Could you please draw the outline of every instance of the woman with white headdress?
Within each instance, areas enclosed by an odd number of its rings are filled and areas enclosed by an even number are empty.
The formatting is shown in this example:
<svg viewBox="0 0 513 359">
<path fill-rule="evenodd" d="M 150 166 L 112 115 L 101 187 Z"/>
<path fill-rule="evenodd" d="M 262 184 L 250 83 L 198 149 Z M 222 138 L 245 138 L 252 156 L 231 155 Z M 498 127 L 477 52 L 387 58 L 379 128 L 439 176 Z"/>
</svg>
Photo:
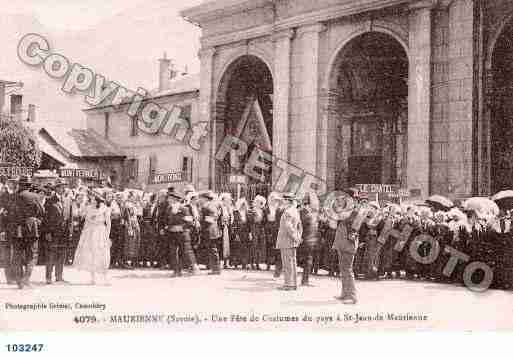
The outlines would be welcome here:
<svg viewBox="0 0 513 359">
<path fill-rule="evenodd" d="M 223 243 L 222 250 L 223 248 L 222 258 L 224 261 L 224 268 L 227 269 L 230 258 L 230 245 L 231 229 L 233 222 L 233 202 L 232 197 L 230 193 L 222 193 L 219 197 L 222 213 L 222 223 L 223 239 Z"/>
<path fill-rule="evenodd" d="M 266 261 L 266 247 L 265 224 L 264 210 L 266 203 L 266 198 L 258 194 L 253 201 L 253 205 L 250 214 L 252 245 L 252 255 L 249 256 L 252 258 L 251 265 L 252 269 L 261 270 L 260 264 Z"/>
<path fill-rule="evenodd" d="M 133 269 L 138 265 L 140 257 L 141 239 L 141 235 L 139 222 L 137 214 L 138 212 L 137 205 L 133 199 L 129 199 L 126 204 L 124 217 L 125 227 L 125 257 L 127 260 L 125 267 L 128 269 Z"/>
<path fill-rule="evenodd" d="M 398 239 L 390 235 L 387 237 L 381 240 L 385 242 L 382 249 L 382 258 L 381 263 L 385 278 L 394 278 L 400 275 L 399 260 L 399 253 L 395 248 Z M 402 209 L 399 205 L 393 204 L 389 204 L 385 209 L 385 223 L 383 228 L 380 233 L 381 236 L 386 235 L 386 233 L 392 230 L 399 230 L 399 223 L 402 216 Z"/>
<path fill-rule="evenodd" d="M 240 198 L 236 203 L 235 209 L 233 213 L 234 218 L 233 227 L 233 234 L 231 246 L 232 254 L 231 264 L 235 266 L 236 269 L 239 264 L 243 270 L 246 270 L 249 262 L 250 240 L 249 206 L 245 198 Z"/>
</svg>

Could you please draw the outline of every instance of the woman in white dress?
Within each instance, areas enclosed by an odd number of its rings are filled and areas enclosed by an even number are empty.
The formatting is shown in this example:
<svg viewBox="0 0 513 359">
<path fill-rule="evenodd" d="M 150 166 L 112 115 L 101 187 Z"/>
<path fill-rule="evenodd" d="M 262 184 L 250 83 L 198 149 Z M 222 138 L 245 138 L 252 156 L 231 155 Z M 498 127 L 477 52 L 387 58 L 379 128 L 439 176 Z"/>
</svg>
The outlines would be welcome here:
<svg viewBox="0 0 513 359">
<path fill-rule="evenodd" d="M 104 284 L 109 285 L 107 273 L 110 263 L 110 242 L 109 238 L 110 216 L 107 208 L 102 197 L 98 195 L 94 195 L 90 205 L 85 209 L 85 223 L 75 255 L 74 262 L 74 267 L 77 269 L 90 272 L 91 276 L 91 284 L 96 284 L 96 278 L 97 274 L 104 276 Z"/>
</svg>

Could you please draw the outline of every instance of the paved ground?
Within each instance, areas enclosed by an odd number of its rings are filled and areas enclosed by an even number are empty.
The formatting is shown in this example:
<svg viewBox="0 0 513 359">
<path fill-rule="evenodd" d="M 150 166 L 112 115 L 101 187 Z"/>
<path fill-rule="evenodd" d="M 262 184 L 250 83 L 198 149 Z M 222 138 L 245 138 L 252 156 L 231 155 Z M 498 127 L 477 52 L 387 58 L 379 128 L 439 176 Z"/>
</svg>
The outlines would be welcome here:
<svg viewBox="0 0 513 359">
<path fill-rule="evenodd" d="M 302 288 L 296 292 L 282 292 L 275 289 L 281 284 L 281 280 L 274 280 L 270 272 L 246 272 L 227 270 L 220 276 L 209 276 L 204 273 L 196 277 L 170 278 L 171 272 L 158 270 L 110 271 L 111 286 L 87 286 L 88 276 L 69 268 L 65 268 L 65 275 L 70 284 L 46 286 L 43 282 L 43 267 L 38 267 L 33 277 L 35 283 L 33 289 L 18 290 L 5 284 L 0 284 L 0 330 L 92 330 L 96 329 L 119 330 L 172 330 L 192 328 L 198 330 L 215 328 L 238 329 L 339 329 L 382 329 L 401 328 L 424 329 L 513 329 L 513 297 L 511 292 L 494 291 L 478 294 L 461 287 L 425 282 L 389 281 L 371 282 L 361 281 L 357 283 L 360 300 L 357 306 L 345 306 L 333 298 L 340 290 L 339 281 L 322 276 L 312 278 L 315 287 Z M 35 304 L 46 305 L 47 309 L 7 309 L 8 304 Z M 105 309 L 77 309 L 77 304 L 106 305 Z M 401 316 L 406 314 L 426 317 L 407 320 L 399 320 Z M 358 316 L 371 317 L 364 321 L 355 322 Z M 49 309 L 54 304 L 66 307 L 62 309 Z M 149 320 L 148 315 L 156 322 L 140 322 Z M 251 315 L 259 321 L 250 321 Z M 137 315 L 146 317 L 130 317 Z"/>
</svg>

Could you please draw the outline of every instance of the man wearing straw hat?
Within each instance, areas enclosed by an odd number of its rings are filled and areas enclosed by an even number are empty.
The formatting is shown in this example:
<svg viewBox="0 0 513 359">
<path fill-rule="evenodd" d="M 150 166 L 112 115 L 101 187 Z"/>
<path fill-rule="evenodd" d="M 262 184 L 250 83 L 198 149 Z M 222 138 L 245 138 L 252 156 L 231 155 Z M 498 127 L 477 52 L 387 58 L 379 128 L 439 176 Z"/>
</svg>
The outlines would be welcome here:
<svg viewBox="0 0 513 359">
<path fill-rule="evenodd" d="M 333 200 L 333 216 L 338 221 L 333 248 L 337 251 L 339 260 L 339 268 L 342 287 L 342 294 L 336 298 L 340 300 L 345 304 L 357 304 L 357 298 L 354 273 L 353 268 L 354 259 L 359 245 L 357 234 L 351 227 L 352 222 L 357 213 L 354 203 L 354 199 L 349 196 L 339 196 Z"/>
<path fill-rule="evenodd" d="M 207 243 L 209 250 L 209 266 L 211 270 L 211 275 L 218 275 L 221 273 L 220 262 L 220 251 L 222 254 L 222 233 L 219 224 L 221 213 L 219 206 L 214 201 L 216 198 L 215 194 L 211 191 L 207 191 L 201 194 L 201 197 L 205 198 L 206 200 L 201 209 L 201 218 L 200 222 L 201 226 L 201 240 Z"/>
<path fill-rule="evenodd" d="M 298 203 L 294 194 L 288 193 L 282 197 L 285 202 L 285 209 L 280 220 L 280 226 L 278 232 L 276 247 L 281 252 L 282 266 L 284 274 L 284 285 L 278 289 L 288 291 L 293 290 L 297 290 L 297 260 L 296 255 L 297 249 L 301 243 L 303 230 L 298 209 L 297 208 Z"/>
<path fill-rule="evenodd" d="M 63 270 L 66 257 L 66 251 L 69 241 L 69 223 L 71 212 L 64 200 L 64 190 L 66 183 L 60 179 L 55 182 L 55 193 L 45 202 L 45 214 L 44 223 L 47 254 L 46 263 L 46 284 L 52 284 L 52 273 L 55 267 L 55 278 L 57 283 L 65 283 L 63 276 Z"/>
</svg>

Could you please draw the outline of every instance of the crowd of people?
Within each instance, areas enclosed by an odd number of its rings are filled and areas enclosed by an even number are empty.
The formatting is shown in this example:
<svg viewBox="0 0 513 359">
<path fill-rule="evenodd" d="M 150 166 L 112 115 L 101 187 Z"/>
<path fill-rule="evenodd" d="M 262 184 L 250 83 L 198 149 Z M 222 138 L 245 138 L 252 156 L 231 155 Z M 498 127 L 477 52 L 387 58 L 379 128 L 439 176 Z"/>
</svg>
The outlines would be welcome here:
<svg viewBox="0 0 513 359">
<path fill-rule="evenodd" d="M 457 265 L 450 275 L 444 272 L 449 254 L 443 247 L 450 246 L 468 255 L 470 261 L 479 261 L 489 264 L 497 273 L 494 283 L 506 288 L 511 285 L 510 270 L 511 217 L 509 213 L 488 200 L 470 202 L 459 208 L 453 205 L 434 201 L 401 204 L 372 202 L 353 191 L 329 203 L 322 203 L 312 191 L 297 199 L 294 195 L 272 192 L 268 196 L 256 195 L 253 199 L 241 198 L 234 200 L 230 193 L 198 192 L 190 185 L 180 192 L 171 187 L 156 193 L 147 193 L 135 190 L 115 191 L 110 188 L 94 189 L 83 186 L 73 188 L 60 179 L 54 185 L 36 186 L 26 178 L 7 180 L 0 190 L 0 239 L 10 247 L 5 272 L 7 282 L 22 288 L 29 285 L 32 269 L 39 261 L 46 266 L 46 283 L 52 284 L 55 276 L 55 282 L 65 282 L 63 274 L 65 263 L 90 272 L 92 282 L 96 284 L 97 274 L 106 274 L 109 268 L 157 268 L 173 270 L 173 276 L 196 275 L 205 267 L 212 275 L 219 275 L 223 269 L 273 271 L 276 278 L 285 273 L 285 290 L 297 290 L 296 264 L 303 268 L 300 285 L 310 286 L 311 276 L 322 272 L 334 277 L 340 276 L 346 289 L 341 298 L 356 302 L 354 277 L 377 280 L 399 278 L 462 282 L 463 265 Z M 439 256 L 429 264 L 417 261 L 408 249 L 420 234 L 428 234 L 436 239 Z M 400 236 L 382 236 L 382 232 L 394 229 L 403 233 L 406 225 L 413 229 L 399 251 Z M 434 243 L 425 242 L 414 248 L 421 258 L 429 255 Z M 364 209 L 366 218 L 357 228 L 351 223 Z"/>
</svg>

